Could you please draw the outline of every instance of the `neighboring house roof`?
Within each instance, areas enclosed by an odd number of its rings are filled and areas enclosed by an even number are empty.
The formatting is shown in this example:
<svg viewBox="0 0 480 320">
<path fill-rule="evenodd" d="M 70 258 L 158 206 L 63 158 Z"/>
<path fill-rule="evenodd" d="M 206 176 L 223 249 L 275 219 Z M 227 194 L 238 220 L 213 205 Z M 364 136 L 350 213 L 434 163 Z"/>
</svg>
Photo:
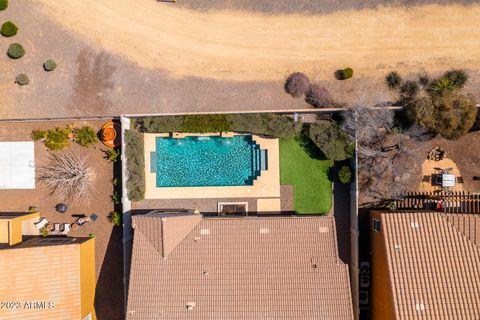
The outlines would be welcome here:
<svg viewBox="0 0 480 320">
<path fill-rule="evenodd" d="M 29 319 L 81 319 L 80 245 L 76 244 L 52 244 L 53 239 L 45 238 L 34 238 L 5 249 L 0 249 L 0 301 L 16 303 L 0 308 L 0 319 L 4 320 Z"/>
<path fill-rule="evenodd" d="M 480 215 L 452 214 L 446 214 L 435 212 L 425 212 L 407 213 L 381 213 L 381 231 L 384 235 L 384 239 L 395 313 L 398 319 L 480 319 Z"/>
<path fill-rule="evenodd" d="M 199 215 L 169 215 L 133 215 L 134 234 L 127 314 L 128 319 L 235 319 L 353 319 L 353 314 L 347 265 L 338 259 L 334 221 L 332 217 L 285 218 L 281 217 L 203 218 Z"/>
</svg>

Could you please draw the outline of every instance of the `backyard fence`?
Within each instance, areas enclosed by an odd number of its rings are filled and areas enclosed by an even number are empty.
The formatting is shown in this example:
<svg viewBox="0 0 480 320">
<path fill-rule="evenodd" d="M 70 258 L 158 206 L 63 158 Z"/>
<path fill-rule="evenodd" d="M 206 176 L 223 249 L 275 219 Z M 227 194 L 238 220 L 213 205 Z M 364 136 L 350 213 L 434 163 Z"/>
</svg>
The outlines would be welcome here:
<svg viewBox="0 0 480 320">
<path fill-rule="evenodd" d="M 395 201 L 397 211 L 398 210 L 436 209 L 439 202 L 441 201 L 441 211 L 448 213 L 472 213 L 476 214 L 480 213 L 480 193 L 460 192 L 409 192 Z"/>
</svg>

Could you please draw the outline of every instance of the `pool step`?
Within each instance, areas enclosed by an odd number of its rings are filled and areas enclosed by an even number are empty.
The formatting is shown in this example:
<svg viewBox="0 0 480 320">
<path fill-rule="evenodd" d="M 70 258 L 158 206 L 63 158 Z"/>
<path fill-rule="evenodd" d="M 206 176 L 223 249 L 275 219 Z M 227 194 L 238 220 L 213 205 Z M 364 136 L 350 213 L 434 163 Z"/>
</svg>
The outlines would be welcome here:
<svg viewBox="0 0 480 320">
<path fill-rule="evenodd" d="M 259 151 L 260 157 L 260 170 L 264 171 L 268 170 L 268 150 L 266 149 L 260 149 L 260 153 Z"/>
<path fill-rule="evenodd" d="M 156 161 L 157 161 L 156 152 L 150 152 L 150 171 L 151 173 L 155 173 L 156 171 L 156 166 L 157 168 Z"/>
</svg>

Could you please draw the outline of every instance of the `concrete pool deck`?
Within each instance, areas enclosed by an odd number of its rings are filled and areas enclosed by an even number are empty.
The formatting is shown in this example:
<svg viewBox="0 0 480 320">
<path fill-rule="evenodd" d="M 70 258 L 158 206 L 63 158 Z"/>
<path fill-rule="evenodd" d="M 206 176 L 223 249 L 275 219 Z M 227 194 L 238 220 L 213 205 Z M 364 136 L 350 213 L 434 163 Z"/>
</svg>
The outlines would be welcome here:
<svg viewBox="0 0 480 320">
<path fill-rule="evenodd" d="M 268 138 L 252 135 L 253 139 L 259 144 L 262 149 L 268 150 L 268 170 L 262 171 L 260 176 L 255 180 L 253 185 L 243 186 L 187 187 L 156 187 L 156 173 L 150 172 L 150 152 L 156 151 L 156 137 L 168 137 L 170 134 L 162 134 L 144 133 L 144 140 L 145 170 L 145 199 L 189 199 L 196 198 L 200 199 L 205 198 L 269 198 L 271 201 L 262 201 L 261 207 L 266 211 L 277 211 L 280 203 L 280 179 L 279 156 L 279 140 L 275 138 Z M 220 134 L 182 134 L 182 136 L 217 136 Z M 230 133 L 221 135 L 225 137 L 231 136 Z"/>
</svg>

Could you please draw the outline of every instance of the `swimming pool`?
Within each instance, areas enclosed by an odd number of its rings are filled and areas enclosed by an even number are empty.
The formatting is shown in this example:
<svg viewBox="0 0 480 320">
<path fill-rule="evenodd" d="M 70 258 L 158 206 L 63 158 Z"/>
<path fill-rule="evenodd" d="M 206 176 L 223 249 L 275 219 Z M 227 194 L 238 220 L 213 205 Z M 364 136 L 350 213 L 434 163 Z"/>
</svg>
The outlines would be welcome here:
<svg viewBox="0 0 480 320">
<path fill-rule="evenodd" d="M 156 151 L 151 153 L 151 171 L 156 173 L 156 187 L 162 187 L 222 186 L 233 186 L 252 185 L 254 180 L 260 175 L 261 168 L 266 166 L 261 164 L 262 158 L 260 147 L 253 139 L 251 135 L 240 135 L 226 138 L 218 136 L 190 136 L 180 139 L 161 137 L 156 137 Z"/>
</svg>

